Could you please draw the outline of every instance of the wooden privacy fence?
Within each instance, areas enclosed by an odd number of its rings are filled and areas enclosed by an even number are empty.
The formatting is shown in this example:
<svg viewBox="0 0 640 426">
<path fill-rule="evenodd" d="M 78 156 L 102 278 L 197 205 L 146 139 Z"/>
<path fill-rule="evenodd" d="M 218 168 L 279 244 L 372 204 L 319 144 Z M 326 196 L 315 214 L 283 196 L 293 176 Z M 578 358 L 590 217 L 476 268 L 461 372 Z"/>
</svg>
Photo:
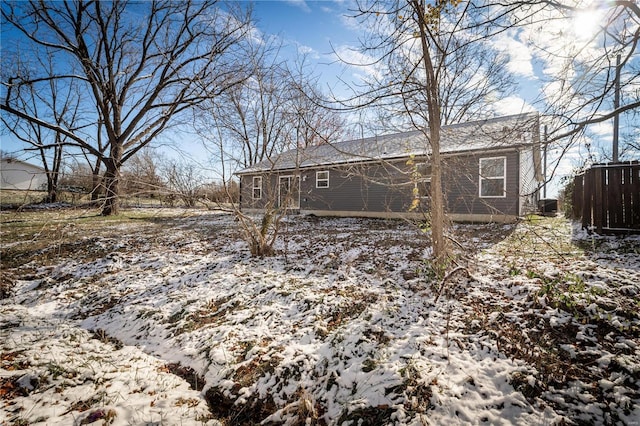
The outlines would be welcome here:
<svg viewBox="0 0 640 426">
<path fill-rule="evenodd" d="M 632 162 L 618 163 L 596 164 L 582 174 L 575 177 L 573 195 L 573 215 L 575 219 L 581 219 L 583 228 L 594 229 L 598 234 L 621 233 L 640 233 L 640 162 L 634 161 Z"/>
</svg>

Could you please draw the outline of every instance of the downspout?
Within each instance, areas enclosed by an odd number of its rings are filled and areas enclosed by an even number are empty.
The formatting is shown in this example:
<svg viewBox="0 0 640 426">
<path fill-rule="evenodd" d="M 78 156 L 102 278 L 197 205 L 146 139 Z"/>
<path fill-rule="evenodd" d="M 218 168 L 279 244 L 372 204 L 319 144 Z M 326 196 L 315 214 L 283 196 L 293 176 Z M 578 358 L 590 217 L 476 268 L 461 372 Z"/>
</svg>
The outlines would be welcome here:
<svg viewBox="0 0 640 426">
<path fill-rule="evenodd" d="M 544 125 L 544 132 L 543 165 L 543 199 L 547 199 L 547 156 L 548 140 L 547 125 Z"/>
<path fill-rule="evenodd" d="M 241 213 L 242 211 L 242 197 L 243 193 L 242 188 L 242 175 L 240 175 L 239 178 L 239 190 L 238 209 Z M 232 202 L 234 201 L 232 200 L 231 200 Z"/>
</svg>

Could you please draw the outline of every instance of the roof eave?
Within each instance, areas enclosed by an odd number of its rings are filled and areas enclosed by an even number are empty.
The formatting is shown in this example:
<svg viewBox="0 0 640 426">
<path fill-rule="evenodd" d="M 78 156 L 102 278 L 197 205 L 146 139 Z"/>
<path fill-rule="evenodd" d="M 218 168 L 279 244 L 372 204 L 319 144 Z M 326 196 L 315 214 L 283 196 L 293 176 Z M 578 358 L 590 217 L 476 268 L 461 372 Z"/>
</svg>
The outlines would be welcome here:
<svg viewBox="0 0 640 426">
<path fill-rule="evenodd" d="M 351 161 L 329 162 L 322 162 L 306 165 L 302 165 L 295 167 L 283 167 L 259 168 L 247 169 L 234 173 L 234 175 L 241 176 L 267 173 L 272 172 L 282 172 L 294 170 L 310 169 L 329 166 L 337 166 L 355 164 L 360 164 L 373 163 L 381 161 L 395 161 L 408 158 L 411 156 L 422 157 L 427 157 L 429 154 L 423 151 L 400 155 L 388 156 L 373 158 L 366 158 L 360 157 Z M 458 155 L 474 153 L 491 152 L 495 153 L 502 152 L 514 151 L 524 147 L 529 147 L 535 145 L 534 143 L 521 143 L 513 145 L 490 148 L 476 148 L 457 150 L 448 150 L 442 151 L 442 155 L 449 157 Z"/>
</svg>

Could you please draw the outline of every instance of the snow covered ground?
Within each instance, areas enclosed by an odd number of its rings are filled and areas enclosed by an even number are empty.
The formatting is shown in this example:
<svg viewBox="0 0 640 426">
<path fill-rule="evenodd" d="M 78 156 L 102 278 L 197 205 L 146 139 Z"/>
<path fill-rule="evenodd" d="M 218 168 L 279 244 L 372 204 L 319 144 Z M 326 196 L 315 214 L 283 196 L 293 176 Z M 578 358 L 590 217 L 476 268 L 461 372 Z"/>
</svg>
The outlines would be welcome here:
<svg viewBox="0 0 640 426">
<path fill-rule="evenodd" d="M 181 212 L 164 210 L 113 222 L 89 220 L 78 213 L 51 214 L 34 234 L 26 224 L 39 212 L 2 214 L 2 273 L 15 284 L 11 295 L 0 302 L 0 424 L 94 424 L 136 425 L 243 424 L 290 425 L 623 424 L 640 426 L 640 238 L 591 237 L 558 217 L 511 225 L 456 225 L 455 232 L 460 269 L 443 282 L 436 279 L 429 266 L 428 238 L 412 225 L 399 221 L 294 217 L 287 221 L 274 258 L 251 258 L 231 216 L 204 211 Z"/>
</svg>

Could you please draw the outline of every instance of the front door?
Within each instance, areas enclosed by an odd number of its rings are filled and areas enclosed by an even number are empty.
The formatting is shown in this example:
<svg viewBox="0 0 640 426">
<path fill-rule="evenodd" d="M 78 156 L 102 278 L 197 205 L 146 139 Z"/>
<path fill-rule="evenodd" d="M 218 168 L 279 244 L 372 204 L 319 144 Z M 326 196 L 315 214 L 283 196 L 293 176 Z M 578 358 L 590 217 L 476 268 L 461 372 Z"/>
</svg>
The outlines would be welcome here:
<svg viewBox="0 0 640 426">
<path fill-rule="evenodd" d="M 289 176 L 279 176 L 279 183 L 278 207 L 283 207 L 287 209 L 299 209 L 300 205 L 299 176 L 287 175 Z"/>
</svg>

